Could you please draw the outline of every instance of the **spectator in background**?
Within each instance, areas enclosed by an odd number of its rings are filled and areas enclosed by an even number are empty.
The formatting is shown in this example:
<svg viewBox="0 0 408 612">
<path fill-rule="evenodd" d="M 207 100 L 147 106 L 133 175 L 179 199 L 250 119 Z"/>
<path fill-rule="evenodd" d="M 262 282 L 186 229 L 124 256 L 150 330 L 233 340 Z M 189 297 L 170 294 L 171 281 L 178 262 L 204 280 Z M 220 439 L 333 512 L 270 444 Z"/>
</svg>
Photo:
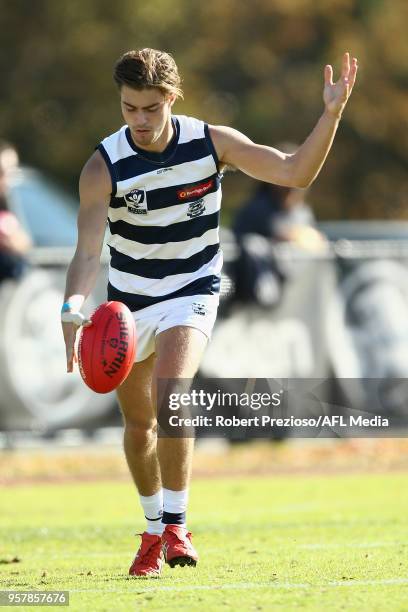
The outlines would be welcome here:
<svg viewBox="0 0 408 612">
<path fill-rule="evenodd" d="M 233 229 L 238 239 L 247 234 L 257 234 L 273 240 L 290 242 L 299 247 L 311 251 L 319 251 L 324 250 L 326 243 L 324 236 L 314 227 L 315 219 L 312 209 L 304 200 L 307 190 L 280 186 L 258 181 L 252 197 L 242 207 L 238 212 L 233 225 Z M 299 146 L 290 143 L 281 143 L 278 148 L 288 154 L 295 152 Z"/>
<path fill-rule="evenodd" d="M 313 253 L 323 252 L 327 245 L 326 239 L 314 226 L 315 220 L 312 210 L 303 200 L 307 190 L 280 186 L 259 181 L 253 195 L 237 213 L 232 227 L 239 246 L 239 256 L 232 274 L 235 282 L 235 298 L 242 302 L 256 303 L 261 306 L 272 307 L 280 301 L 286 276 L 286 272 L 274 255 L 271 244 L 279 242 L 289 242 L 300 249 Z M 294 145 L 279 145 L 283 151 L 290 153 Z"/>
<path fill-rule="evenodd" d="M 12 145 L 4 141 L 0 141 L 0 283 L 6 279 L 16 279 L 20 278 L 25 268 L 25 255 L 30 247 L 31 242 L 28 236 L 20 224 L 17 218 L 9 208 L 9 185 L 11 174 L 17 170 L 19 162 L 18 154 Z"/>
</svg>

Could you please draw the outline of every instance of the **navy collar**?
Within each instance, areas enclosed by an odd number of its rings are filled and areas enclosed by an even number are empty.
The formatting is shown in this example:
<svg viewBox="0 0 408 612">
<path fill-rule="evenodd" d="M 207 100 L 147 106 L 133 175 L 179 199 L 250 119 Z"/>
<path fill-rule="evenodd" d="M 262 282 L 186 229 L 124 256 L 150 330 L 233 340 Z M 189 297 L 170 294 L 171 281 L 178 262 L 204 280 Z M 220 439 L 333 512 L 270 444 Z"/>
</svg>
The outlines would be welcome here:
<svg viewBox="0 0 408 612">
<path fill-rule="evenodd" d="M 128 143 L 133 150 L 142 158 L 157 164 L 164 164 L 170 161 L 176 150 L 178 144 L 180 133 L 180 127 L 178 119 L 173 115 L 171 119 L 174 130 L 173 137 L 163 152 L 158 152 L 148 151 L 137 146 L 133 141 L 129 127 L 126 128 L 125 132 Z"/>
</svg>

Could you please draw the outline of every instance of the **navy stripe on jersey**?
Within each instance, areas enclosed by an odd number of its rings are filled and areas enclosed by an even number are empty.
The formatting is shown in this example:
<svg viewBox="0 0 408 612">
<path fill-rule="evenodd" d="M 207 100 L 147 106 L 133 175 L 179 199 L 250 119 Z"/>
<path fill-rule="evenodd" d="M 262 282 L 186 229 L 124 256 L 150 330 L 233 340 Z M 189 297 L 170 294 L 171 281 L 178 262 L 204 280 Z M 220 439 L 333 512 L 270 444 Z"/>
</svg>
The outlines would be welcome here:
<svg viewBox="0 0 408 612">
<path fill-rule="evenodd" d="M 115 176 L 118 182 L 127 180 L 152 171 L 157 167 L 164 167 L 164 162 L 157 162 L 143 158 L 139 153 L 131 156 L 121 159 L 112 164 Z M 165 166 L 174 166 L 199 160 L 212 154 L 210 150 L 208 142 L 206 138 L 202 138 L 192 140 L 188 142 L 179 144 L 171 156 L 165 161 Z"/>
<path fill-rule="evenodd" d="M 112 186 L 111 196 L 114 197 L 117 191 L 116 182 L 117 184 L 117 179 L 113 165 L 103 145 L 104 144 L 99 144 L 96 148 L 101 154 L 108 168 L 110 174 Z"/>
<path fill-rule="evenodd" d="M 108 300 L 119 301 L 125 304 L 133 312 L 160 302 L 175 298 L 196 295 L 211 295 L 218 294 L 220 290 L 220 277 L 215 275 L 211 275 L 198 279 L 176 291 L 162 296 L 157 296 L 153 297 L 123 292 L 114 287 L 110 282 L 108 285 Z"/>
<path fill-rule="evenodd" d="M 211 187 L 202 194 L 205 195 L 216 192 L 220 186 L 221 176 L 216 173 L 206 178 L 192 183 L 182 184 L 164 188 L 160 188 L 148 191 L 146 195 L 147 199 L 147 204 L 148 210 L 155 210 L 173 206 L 179 203 L 188 203 L 196 200 L 200 197 L 193 193 L 188 197 L 181 199 L 178 196 L 178 192 L 188 189 L 192 189 L 197 186 L 205 185 L 212 181 Z M 127 205 L 124 197 L 113 197 L 110 203 L 111 208 L 116 208 L 126 207 Z"/>
<path fill-rule="evenodd" d="M 215 148 L 210 134 L 209 127 L 207 123 L 205 123 L 204 126 L 204 131 L 207 141 L 209 147 L 214 159 L 217 169 L 218 172 L 220 172 L 220 162 Z"/>
<path fill-rule="evenodd" d="M 201 251 L 187 258 L 172 259 L 168 260 L 162 259 L 141 259 L 137 260 L 118 251 L 114 247 L 110 247 L 111 259 L 111 266 L 119 271 L 140 276 L 146 278 L 157 279 L 161 279 L 171 275 L 188 273 L 196 271 L 213 259 L 220 249 L 219 244 L 216 244 L 208 246 Z"/>
<path fill-rule="evenodd" d="M 171 224 L 167 226 L 139 226 L 133 225 L 121 220 L 115 222 L 109 221 L 109 227 L 112 235 L 116 234 L 128 240 L 135 241 L 144 244 L 165 244 L 169 242 L 181 242 L 202 236 L 206 232 L 211 229 L 218 228 L 219 222 L 220 210 L 211 214 L 200 216 L 190 220 Z"/>
</svg>

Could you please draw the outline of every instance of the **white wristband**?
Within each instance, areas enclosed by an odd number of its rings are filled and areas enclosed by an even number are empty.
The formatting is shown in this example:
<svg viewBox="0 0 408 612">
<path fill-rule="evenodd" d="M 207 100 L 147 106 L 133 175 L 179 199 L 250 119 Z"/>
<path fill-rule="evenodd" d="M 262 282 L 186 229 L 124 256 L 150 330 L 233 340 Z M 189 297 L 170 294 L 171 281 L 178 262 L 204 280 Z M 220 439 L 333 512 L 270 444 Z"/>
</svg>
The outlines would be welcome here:
<svg viewBox="0 0 408 612">
<path fill-rule="evenodd" d="M 78 326 L 81 326 L 86 321 L 86 317 L 81 313 L 79 312 L 75 312 L 67 311 L 61 313 L 61 321 L 65 323 L 72 323 Z"/>
</svg>

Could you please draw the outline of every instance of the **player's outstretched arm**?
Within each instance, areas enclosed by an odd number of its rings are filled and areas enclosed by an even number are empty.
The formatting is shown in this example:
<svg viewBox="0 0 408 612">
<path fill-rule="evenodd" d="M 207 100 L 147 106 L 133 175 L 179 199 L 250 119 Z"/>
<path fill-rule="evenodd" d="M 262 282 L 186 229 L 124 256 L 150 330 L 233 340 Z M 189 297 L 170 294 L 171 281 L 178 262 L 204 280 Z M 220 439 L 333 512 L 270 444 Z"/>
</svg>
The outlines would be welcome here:
<svg viewBox="0 0 408 612">
<path fill-rule="evenodd" d="M 357 59 L 353 58 L 351 62 L 349 54 L 345 53 L 343 57 L 341 76 L 337 82 L 333 83 L 333 70 L 330 64 L 326 66 L 324 72 L 324 90 L 323 97 L 325 105 L 324 111 L 314 129 L 306 140 L 294 154 L 285 154 L 271 147 L 254 143 L 247 137 L 238 131 L 231 128 L 220 126 L 211 126 L 210 131 L 219 158 L 222 163 L 236 167 L 256 179 L 285 186 L 304 188 L 310 185 L 317 176 L 329 152 L 343 111 L 355 83 L 357 71 Z"/>
<path fill-rule="evenodd" d="M 61 315 L 67 358 L 67 371 L 72 373 L 75 357 L 74 347 L 76 334 L 80 325 L 86 323 L 83 316 L 79 311 L 95 284 L 100 266 L 100 257 L 106 225 L 108 207 L 110 199 L 111 185 L 110 175 L 101 155 L 97 150 L 85 165 L 82 171 L 79 184 L 80 200 L 80 205 L 78 217 L 78 239 L 75 254 L 68 269 L 63 310 Z"/>
</svg>

